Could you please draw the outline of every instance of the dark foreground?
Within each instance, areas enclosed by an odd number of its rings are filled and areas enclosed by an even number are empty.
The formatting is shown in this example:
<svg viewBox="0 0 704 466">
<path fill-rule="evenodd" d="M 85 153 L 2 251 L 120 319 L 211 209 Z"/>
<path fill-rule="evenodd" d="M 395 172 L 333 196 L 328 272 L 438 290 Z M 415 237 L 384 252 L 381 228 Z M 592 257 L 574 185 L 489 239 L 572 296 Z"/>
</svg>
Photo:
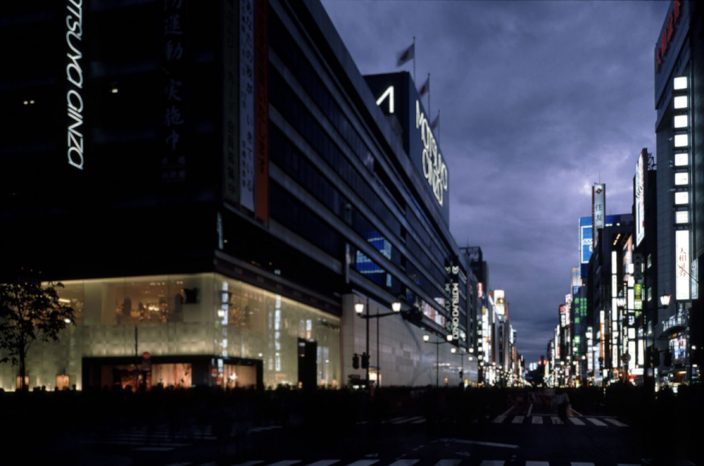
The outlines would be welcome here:
<svg viewBox="0 0 704 466">
<path fill-rule="evenodd" d="M 697 429 L 703 414 L 702 387 L 680 389 L 679 395 L 661 391 L 657 397 L 646 395 L 643 390 L 626 385 L 600 389 L 568 390 L 572 411 L 560 413 L 552 392 L 507 389 L 385 388 L 372 393 L 345 390 L 308 392 L 289 390 L 258 391 L 182 390 L 157 390 L 135 393 L 125 391 L 0 393 L 0 445 L 0 465 L 31 464 L 73 465 L 123 465 L 186 466 L 197 465 L 288 466 L 310 464 L 317 466 L 384 466 L 438 465 L 442 466 L 523 464 L 532 466 L 646 464 L 704 464 L 704 446 Z"/>
</svg>

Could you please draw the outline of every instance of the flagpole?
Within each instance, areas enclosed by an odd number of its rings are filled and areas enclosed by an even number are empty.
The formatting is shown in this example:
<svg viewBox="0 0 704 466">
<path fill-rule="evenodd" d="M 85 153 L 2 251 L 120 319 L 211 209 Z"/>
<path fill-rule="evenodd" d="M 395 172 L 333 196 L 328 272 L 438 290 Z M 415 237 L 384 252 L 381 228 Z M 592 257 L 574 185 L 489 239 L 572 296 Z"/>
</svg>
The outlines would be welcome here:
<svg viewBox="0 0 704 466">
<path fill-rule="evenodd" d="M 427 77 L 428 85 L 428 89 L 427 93 L 428 97 L 428 110 L 427 108 L 428 115 L 432 115 L 432 114 L 430 106 L 430 89 L 431 91 L 430 82 L 430 73 L 428 73 L 428 79 Z"/>
<path fill-rule="evenodd" d="M 436 119 L 437 117 L 438 124 L 436 126 L 435 130 L 437 134 L 436 133 L 436 137 L 439 144 L 440 141 L 439 130 L 439 110 Z"/>
<path fill-rule="evenodd" d="M 415 36 L 413 36 L 413 81 L 416 82 L 416 62 L 415 55 L 416 57 L 415 44 Z"/>
</svg>

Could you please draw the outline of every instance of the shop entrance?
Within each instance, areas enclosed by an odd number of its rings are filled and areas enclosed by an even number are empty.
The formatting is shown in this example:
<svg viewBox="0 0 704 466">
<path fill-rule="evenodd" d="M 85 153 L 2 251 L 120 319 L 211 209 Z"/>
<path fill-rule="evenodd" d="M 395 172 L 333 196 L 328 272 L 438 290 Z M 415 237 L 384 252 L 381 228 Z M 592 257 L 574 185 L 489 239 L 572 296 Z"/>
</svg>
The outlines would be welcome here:
<svg viewBox="0 0 704 466">
<path fill-rule="evenodd" d="M 261 388 L 263 384 L 262 364 L 261 360 L 234 358 L 219 358 L 211 356 L 150 356 L 149 358 L 141 357 L 87 357 L 83 359 L 83 389 L 110 388 L 118 388 L 131 390 L 148 389 L 159 386 L 166 388 L 189 388 L 195 386 L 219 386 L 223 388 Z"/>
<path fill-rule="evenodd" d="M 298 338 L 298 383 L 300 388 L 307 389 L 314 389 L 317 385 L 316 381 L 317 377 L 317 342 L 308 340 L 302 338 Z"/>
</svg>

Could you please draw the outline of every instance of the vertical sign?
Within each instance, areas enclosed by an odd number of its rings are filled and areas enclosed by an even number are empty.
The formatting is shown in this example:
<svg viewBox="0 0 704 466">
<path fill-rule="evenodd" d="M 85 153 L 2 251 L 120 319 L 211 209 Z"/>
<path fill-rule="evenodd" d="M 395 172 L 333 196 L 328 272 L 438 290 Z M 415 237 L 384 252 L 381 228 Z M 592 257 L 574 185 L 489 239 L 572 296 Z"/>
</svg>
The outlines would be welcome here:
<svg viewBox="0 0 704 466">
<path fill-rule="evenodd" d="M 684 214 L 685 222 L 676 221 L 684 229 L 675 230 L 675 294 L 677 300 L 692 300 L 692 291 L 690 244 L 691 238 L 689 220 L 692 216 L 689 198 L 690 193 L 691 165 L 690 159 L 691 155 L 690 144 L 691 137 L 690 124 L 691 119 L 690 110 L 691 95 L 689 91 L 689 81 L 688 76 L 674 76 L 672 87 L 673 119 L 673 147 L 675 154 L 675 164 L 674 181 L 675 185 L 674 200 L 676 210 L 675 216 Z M 678 155 L 685 161 L 678 164 L 677 159 Z M 684 199 L 684 202 L 680 201 L 680 197 Z"/>
<path fill-rule="evenodd" d="M 184 115 L 183 89 L 184 59 L 183 0 L 163 0 L 164 27 L 163 32 L 163 50 L 164 64 L 163 68 L 165 76 L 164 87 L 165 104 L 163 117 L 165 150 L 161 164 L 161 173 L 162 181 L 169 182 L 177 182 L 184 181 L 186 177 L 186 158 L 183 139 L 185 122 Z"/>
<path fill-rule="evenodd" d="M 592 188 L 592 214 L 593 236 L 592 242 L 594 247 L 597 247 L 598 237 L 598 230 L 603 229 L 604 227 L 605 213 L 605 184 L 601 183 L 595 183 Z"/>
<path fill-rule="evenodd" d="M 676 268 L 675 275 L 676 278 L 675 289 L 676 300 L 690 300 L 690 276 L 689 272 L 691 264 L 690 257 L 690 230 L 676 230 L 675 235 L 675 264 Z"/>
<path fill-rule="evenodd" d="M 222 130 L 223 168 L 222 172 L 223 198 L 227 201 L 239 204 L 238 164 L 238 122 L 237 118 L 238 102 L 238 90 L 239 76 L 237 59 L 239 55 L 237 50 L 238 40 L 238 30 L 239 4 L 235 5 L 235 0 L 224 0 L 223 5 L 223 73 L 223 125 Z"/>
<path fill-rule="evenodd" d="M 580 217 L 579 233 L 580 245 L 580 264 L 588 264 L 592 253 L 592 217 Z"/>
<path fill-rule="evenodd" d="M 266 222 L 268 218 L 268 107 L 268 56 L 267 27 L 268 1 L 256 1 L 255 6 L 255 54 L 256 72 L 255 100 L 256 104 L 255 113 L 255 159 L 256 163 L 255 168 L 255 216 L 260 220 Z"/>
<path fill-rule="evenodd" d="M 460 340 L 460 311 L 459 306 L 460 302 L 459 285 L 459 266 L 450 261 L 448 266 L 447 264 L 445 268 L 447 276 L 447 281 L 445 285 L 445 307 L 447 314 L 451 320 L 450 328 L 452 333 L 453 340 Z"/>
<path fill-rule="evenodd" d="M 66 98 L 68 122 L 67 131 L 67 157 L 69 165 L 82 171 L 84 162 L 84 138 L 83 133 L 84 109 L 83 90 L 84 81 L 83 68 L 81 62 L 83 55 L 82 43 L 83 37 L 83 0 L 68 0 L 66 6 L 67 12 L 65 20 L 66 28 L 65 38 L 67 49 L 67 63 L 65 71 L 68 88 Z"/>
<path fill-rule="evenodd" d="M 645 166 L 647 154 L 646 149 L 643 149 L 639 155 L 636 167 L 636 173 L 634 183 L 635 209 L 635 219 L 636 247 L 638 246 L 644 237 L 645 231 L 644 225 L 645 215 L 645 198 L 644 194 L 645 174 Z"/>
<path fill-rule="evenodd" d="M 254 32 L 255 25 L 254 10 L 254 0 L 240 0 L 239 43 L 239 176 L 240 202 L 242 206 L 252 211 L 254 210 L 254 191 L 255 123 L 255 65 Z"/>
</svg>

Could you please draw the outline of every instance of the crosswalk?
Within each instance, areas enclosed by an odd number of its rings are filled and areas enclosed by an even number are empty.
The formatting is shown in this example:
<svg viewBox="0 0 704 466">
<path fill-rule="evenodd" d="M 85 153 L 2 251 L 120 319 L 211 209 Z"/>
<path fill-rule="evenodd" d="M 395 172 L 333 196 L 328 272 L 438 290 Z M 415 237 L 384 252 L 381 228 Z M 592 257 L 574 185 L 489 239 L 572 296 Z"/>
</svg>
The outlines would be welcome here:
<svg viewBox="0 0 704 466">
<path fill-rule="evenodd" d="M 179 429 L 174 429 L 165 424 L 149 428 L 143 427 L 113 431 L 108 434 L 99 434 L 95 433 L 81 440 L 82 445 L 110 445 L 127 447 L 135 451 L 167 452 L 181 447 L 190 446 L 196 442 L 211 441 L 217 440 L 217 436 L 213 433 L 210 425 L 197 426 L 193 425 Z M 263 432 L 280 430 L 284 427 L 280 425 L 266 425 L 264 426 L 248 427 L 241 431 L 242 434 L 252 435 Z M 239 427 L 232 426 L 230 434 Z M 329 466 L 323 464 L 315 466 Z"/>
<path fill-rule="evenodd" d="M 216 438 L 211 432 L 209 427 L 202 430 L 176 433 L 172 431 L 164 425 L 149 429 L 145 427 L 112 432 L 108 435 L 100 435 L 96 434 L 83 439 L 82 443 L 88 445 L 94 444 L 120 446 L 127 447 L 137 451 L 167 452 L 182 447 L 192 445 L 194 440 L 215 440 Z"/>
<path fill-rule="evenodd" d="M 385 419 L 378 421 L 382 424 L 397 425 L 416 425 L 425 424 L 428 420 L 423 416 L 402 416 Z M 362 425 L 369 424 L 369 420 L 362 420 L 357 422 L 358 425 Z"/>
<path fill-rule="evenodd" d="M 416 458 L 405 458 L 388 461 L 384 461 L 376 459 L 361 459 L 352 461 L 337 459 L 323 459 L 311 462 L 300 460 L 282 460 L 271 462 L 260 460 L 252 460 L 233 464 L 229 466 L 417 466 L 460 466 L 467 465 L 490 466 L 514 466 L 518 465 L 533 466 L 552 466 L 551 461 L 541 460 L 527 460 L 523 462 L 517 462 L 513 460 L 496 459 L 472 460 L 465 458 L 448 458 L 429 462 Z M 172 463 L 165 466 L 215 466 L 215 463 Z M 577 461 L 567 463 L 559 461 L 559 465 L 582 466 L 597 466 L 592 462 Z M 613 463 L 613 466 L 640 466 L 635 463 Z"/>
<path fill-rule="evenodd" d="M 571 425 L 583 427 L 588 426 L 592 426 L 604 428 L 621 428 L 628 427 L 628 425 L 616 419 L 609 417 L 602 417 L 598 418 L 593 416 L 569 416 L 565 423 L 560 417 L 552 415 L 534 415 L 528 416 L 518 415 L 512 416 L 500 415 L 493 419 L 491 423 L 498 424 L 520 424 L 543 425 Z"/>
</svg>

